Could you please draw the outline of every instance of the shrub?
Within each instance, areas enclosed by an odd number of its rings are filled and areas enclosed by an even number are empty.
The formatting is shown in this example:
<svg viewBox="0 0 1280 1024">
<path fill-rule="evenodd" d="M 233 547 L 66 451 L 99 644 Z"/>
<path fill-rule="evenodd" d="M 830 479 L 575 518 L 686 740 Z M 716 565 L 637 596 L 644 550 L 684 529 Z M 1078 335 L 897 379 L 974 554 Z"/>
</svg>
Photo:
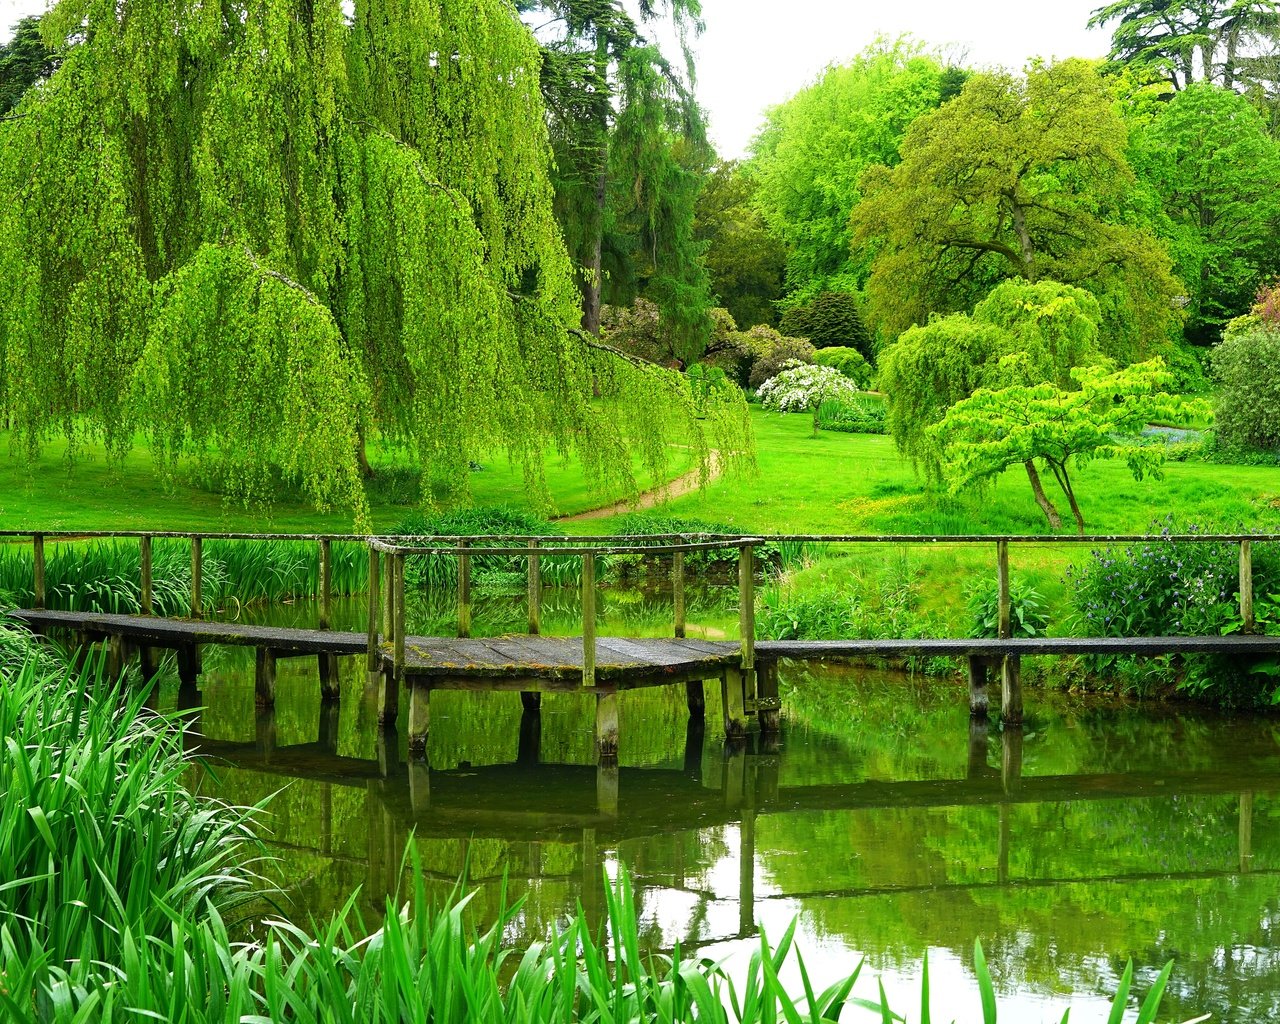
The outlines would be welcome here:
<svg viewBox="0 0 1280 1024">
<path fill-rule="evenodd" d="M 854 382 L 857 387 L 864 390 L 870 387 L 873 374 L 872 367 L 862 355 L 854 348 L 833 347 L 816 350 L 813 361 L 819 365 L 827 366 L 835 369 Z"/>
<path fill-rule="evenodd" d="M 845 347 L 858 351 L 869 361 L 873 356 L 872 338 L 861 315 L 859 301 L 855 295 L 845 292 L 826 291 L 819 294 L 809 304 L 792 307 L 782 316 L 781 329 L 784 333 L 808 339 L 818 348 Z"/>
<path fill-rule="evenodd" d="M 1275 370 L 1280 364 L 1280 330 L 1260 329 L 1229 334 L 1213 352 L 1212 367 L 1219 384 L 1216 412 L 1216 430 L 1220 440 L 1227 447 L 1238 446 L 1273 452 L 1280 450 L 1280 375 Z"/>
<path fill-rule="evenodd" d="M 1177 635 L 1201 636 L 1226 634 L 1240 630 L 1238 589 L 1239 551 L 1234 543 L 1175 543 L 1156 540 L 1114 548 L 1094 549 L 1083 567 L 1067 571 L 1079 628 L 1083 635 L 1121 637 Z M 1169 680 L 1186 693 L 1226 705 L 1263 703 L 1275 698 L 1274 684 L 1258 674 L 1267 672 L 1266 663 L 1253 659 L 1193 656 L 1178 661 Z M 1255 594 L 1266 595 L 1280 587 L 1280 554 L 1273 545 L 1255 545 L 1253 562 Z M 1175 532 L 1174 522 L 1157 524 L 1163 537 Z M 1114 658 L 1098 663 L 1103 672 L 1118 667 Z M 1180 532 L 1199 533 L 1202 529 L 1193 525 Z"/>
<path fill-rule="evenodd" d="M 853 402 L 858 398 L 858 390 L 851 380 L 832 367 L 802 364 L 791 362 L 758 389 L 758 396 L 763 406 L 781 412 L 811 412 L 813 417 L 813 428 L 815 435 L 820 427 L 819 411 L 824 403 L 835 401 Z"/>
<path fill-rule="evenodd" d="M 392 531 L 394 535 L 412 537 L 550 536 L 563 534 L 563 530 L 551 522 L 525 510 L 502 506 L 477 506 L 430 512 L 417 511 L 404 518 Z M 420 588 L 453 586 L 457 581 L 458 558 L 450 554 L 410 556 L 405 567 L 406 585 Z M 527 561 L 523 555 L 504 556 L 478 555 L 472 559 L 473 578 L 478 585 L 490 580 L 510 579 L 517 574 L 523 578 L 527 573 Z M 540 560 L 540 570 L 546 583 L 573 583 L 578 577 L 577 558 L 546 556 Z"/>
<path fill-rule="evenodd" d="M 1014 637 L 1035 637 L 1045 635 L 1048 623 L 1048 614 L 1042 596 L 1034 587 L 1019 577 L 1011 577 L 1010 582 L 1011 632 Z M 970 619 L 970 636 L 977 638 L 995 638 L 999 636 L 999 588 L 997 580 L 984 576 L 969 586 L 966 591 L 966 604 Z"/>
<path fill-rule="evenodd" d="M 1179 342 L 1172 346 L 1170 350 L 1164 354 L 1168 370 L 1173 374 L 1173 380 L 1168 389 L 1173 393 L 1184 395 L 1206 395 L 1212 392 L 1212 382 L 1205 368 L 1207 350 Z"/>
<path fill-rule="evenodd" d="M 860 401 L 831 400 L 821 403 L 818 412 L 819 423 L 822 429 L 846 433 L 881 435 L 886 434 L 886 412 L 883 403 L 871 401 Z"/>
</svg>

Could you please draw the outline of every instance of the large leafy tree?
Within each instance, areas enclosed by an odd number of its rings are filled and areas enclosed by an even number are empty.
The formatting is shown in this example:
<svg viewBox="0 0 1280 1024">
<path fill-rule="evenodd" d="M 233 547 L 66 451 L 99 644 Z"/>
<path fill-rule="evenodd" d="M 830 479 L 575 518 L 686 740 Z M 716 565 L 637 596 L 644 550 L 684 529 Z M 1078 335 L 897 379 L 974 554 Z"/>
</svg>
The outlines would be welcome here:
<svg viewBox="0 0 1280 1024">
<path fill-rule="evenodd" d="M 0 125 L 0 406 L 30 450 L 52 434 L 100 438 L 118 454 L 144 429 L 164 466 L 189 453 L 215 464 L 238 492 L 262 491 L 272 466 L 300 481 L 316 502 L 362 506 L 358 454 L 370 430 L 413 451 L 432 480 L 464 492 L 469 460 L 499 448 L 523 466 L 530 492 L 545 500 L 541 460 L 548 446 L 579 452 L 590 476 L 631 482 L 633 453 L 655 469 L 664 461 L 665 438 L 677 434 L 706 457 L 705 424 L 743 436 L 735 413 L 699 421 L 680 378 L 621 358 L 579 332 L 578 290 L 553 212 L 537 46 L 504 0 L 357 0 L 349 22 L 340 0 L 231 0 L 227 2 L 66 0 L 45 17 L 55 39 L 75 29 L 82 38 L 47 84 L 24 99 L 20 118 Z M 726 436 L 716 444 L 728 453 L 741 447 Z"/>
<path fill-rule="evenodd" d="M 1131 148 L 1132 161 L 1139 179 L 1151 188 L 1162 214 L 1156 230 L 1165 238 L 1188 291 L 1188 330 L 1201 341 L 1213 340 L 1227 321 L 1247 311 L 1261 283 L 1280 269 L 1280 195 L 1275 187 L 1280 178 L 1280 145 L 1268 131 L 1260 114 L 1238 93 L 1213 85 L 1196 84 L 1176 94 L 1135 130 Z"/>
<path fill-rule="evenodd" d="M 714 292 L 738 325 L 745 329 L 759 324 L 776 325 L 779 317 L 774 303 L 783 296 L 786 251 L 781 241 L 770 230 L 755 205 L 756 182 L 737 161 L 718 163 L 707 177 L 697 202 L 696 239 L 707 244 L 705 259 Z"/>
<path fill-rule="evenodd" d="M 756 202 L 769 227 L 787 246 L 787 286 L 807 299 L 824 290 L 849 291 L 858 289 L 865 275 L 865 259 L 850 250 L 849 213 L 861 196 L 859 178 L 868 165 L 897 163 L 900 143 L 910 124 L 923 113 L 936 107 L 956 88 L 957 75 L 913 43 L 902 41 L 873 45 L 847 65 L 829 67 L 816 82 L 768 112 L 766 124 L 754 144 L 749 170 L 758 183 Z"/>
<path fill-rule="evenodd" d="M 711 158 L 701 111 L 693 95 L 693 63 L 686 40 L 701 29 L 699 0 L 645 0 L 634 6 L 619 0 L 518 0 L 517 7 L 538 35 L 543 50 L 542 81 L 555 157 L 556 211 L 578 271 L 585 330 L 598 335 L 602 304 L 627 305 L 639 294 L 658 304 L 665 323 L 677 338 L 682 362 L 696 358 L 710 333 L 711 288 L 702 257 L 704 248 L 694 237 L 695 203 Z M 683 62 L 673 63 L 648 34 L 664 26 L 672 27 L 681 40 Z"/>
<path fill-rule="evenodd" d="M 1268 66 L 1280 40 L 1280 3 L 1275 0 L 1116 0 L 1094 10 L 1089 27 L 1114 25 L 1110 60 L 1151 70 L 1162 76 L 1176 89 L 1183 89 L 1196 82 L 1217 82 L 1230 89 L 1238 82 L 1258 79 L 1258 72 Z"/>
<path fill-rule="evenodd" d="M 1109 354 L 1125 360 L 1165 340 L 1178 317 L 1172 301 L 1182 290 L 1163 245 L 1149 232 L 1131 225 L 1134 176 L 1125 156 L 1128 133 L 1102 80 L 1089 62 L 1070 60 L 1051 65 L 1033 65 L 1024 76 L 990 72 L 971 76 L 956 99 L 914 121 L 901 147 L 901 164 L 870 166 L 860 180 L 865 197 L 852 211 L 852 244 L 875 255 L 866 291 L 871 318 L 890 337 L 933 314 L 971 308 L 997 281 L 1017 277 L 1032 282 L 1049 279 L 1083 287 L 1097 296 L 1102 309 L 1101 345 Z"/>
</svg>

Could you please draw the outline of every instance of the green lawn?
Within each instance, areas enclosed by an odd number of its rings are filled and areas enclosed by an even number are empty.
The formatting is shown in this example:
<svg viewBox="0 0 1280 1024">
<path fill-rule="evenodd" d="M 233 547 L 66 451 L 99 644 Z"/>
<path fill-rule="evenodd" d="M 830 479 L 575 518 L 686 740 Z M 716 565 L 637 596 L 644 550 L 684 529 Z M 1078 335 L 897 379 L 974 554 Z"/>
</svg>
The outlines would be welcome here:
<svg viewBox="0 0 1280 1024">
<path fill-rule="evenodd" d="M 145 447 L 135 447 L 121 463 L 109 462 L 101 448 L 90 448 L 69 466 L 63 443 L 49 443 L 35 464 L 9 452 L 8 435 L 0 431 L 0 530 L 133 530 L 235 532 L 350 532 L 354 525 L 349 511 L 317 512 L 298 496 L 283 495 L 269 508 L 248 507 L 193 482 L 190 468 L 169 488 L 160 478 Z M 624 496 L 616 491 L 592 493 L 576 460 L 548 456 L 547 477 L 558 514 L 570 514 L 606 505 Z M 481 469 L 471 474 L 473 497 L 476 504 L 527 507 L 521 472 L 500 456 L 484 461 Z M 374 488 L 371 509 L 374 530 L 392 530 L 416 502 L 394 498 L 393 489 L 382 484 Z M 374 450 L 370 461 L 392 478 L 401 479 L 407 474 L 392 456 Z M 685 449 L 673 449 L 668 473 L 672 478 L 691 469 L 691 457 Z M 636 466 L 642 488 L 654 483 Z"/>
</svg>

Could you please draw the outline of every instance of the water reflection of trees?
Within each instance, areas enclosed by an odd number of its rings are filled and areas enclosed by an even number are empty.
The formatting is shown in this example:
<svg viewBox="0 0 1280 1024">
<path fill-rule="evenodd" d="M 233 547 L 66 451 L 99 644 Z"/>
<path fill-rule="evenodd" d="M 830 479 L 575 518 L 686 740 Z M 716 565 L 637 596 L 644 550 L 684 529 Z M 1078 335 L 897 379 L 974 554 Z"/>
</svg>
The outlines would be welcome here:
<svg viewBox="0 0 1280 1024">
<path fill-rule="evenodd" d="M 1249 870 L 1241 874 L 1240 794 L 1145 794 L 1142 798 L 802 812 L 771 808 L 755 820 L 756 856 L 766 893 L 795 894 L 808 926 L 820 937 L 867 952 L 874 966 L 913 970 L 924 949 L 942 945 L 968 963 L 974 937 L 981 937 L 1003 987 L 1109 991 L 1127 956 L 1149 967 L 1177 958 L 1170 1010 L 1185 1017 L 1212 1008 L 1221 1020 L 1242 1022 L 1277 1018 L 1275 924 L 1280 917 L 1280 798 L 1260 791 L 1252 799 Z M 561 831 L 546 838 L 417 835 L 412 843 L 433 890 L 442 898 L 465 865 L 480 889 L 472 908 L 479 920 L 496 915 L 506 873 L 508 898 L 526 900 L 510 939 L 532 941 L 582 900 L 599 900 L 599 871 L 621 861 L 633 870 L 646 940 L 655 946 L 710 941 L 737 924 L 736 853 L 745 812 L 725 803 L 717 818 L 615 840 Z M 855 672 L 797 673 L 782 674 L 788 721 L 777 766 L 784 800 L 787 787 L 872 780 L 963 779 L 970 770 L 967 712 L 959 686 L 920 685 L 887 675 L 861 680 Z M 1095 705 L 1041 695 L 1022 744 L 1025 776 L 1203 771 L 1265 785 L 1279 761 L 1273 721 Z M 362 886 L 361 909 L 373 923 L 400 876 L 400 855 L 415 824 L 377 786 L 338 786 L 300 780 L 285 785 L 267 818 L 277 862 L 271 867 L 300 915 L 325 912 Z M 522 710 L 514 694 L 440 693 L 434 702 L 430 762 L 463 785 L 469 768 L 517 760 Z M 624 718 L 622 764 L 674 772 L 686 770 L 687 716 L 682 692 L 655 690 L 625 695 Z M 209 733 L 253 743 L 262 723 L 252 708 L 252 663 L 232 657 L 212 666 L 203 723 Z M 587 765 L 593 762 L 590 702 L 568 694 L 544 699 L 539 755 L 543 761 Z M 280 744 L 315 742 L 320 711 L 312 663 L 283 662 L 273 733 Z M 230 800 L 252 804 L 282 788 L 281 780 L 263 772 L 223 768 L 216 789 Z M 373 756 L 374 730 L 352 698 L 340 709 L 336 746 L 346 756 Z M 697 768 L 712 791 L 724 766 L 714 706 Z M 1001 736 L 993 727 L 987 761 L 997 782 Z M 359 689 L 359 664 L 352 663 L 347 684 Z M 862 895 L 820 895 L 834 890 L 870 890 Z"/>
</svg>

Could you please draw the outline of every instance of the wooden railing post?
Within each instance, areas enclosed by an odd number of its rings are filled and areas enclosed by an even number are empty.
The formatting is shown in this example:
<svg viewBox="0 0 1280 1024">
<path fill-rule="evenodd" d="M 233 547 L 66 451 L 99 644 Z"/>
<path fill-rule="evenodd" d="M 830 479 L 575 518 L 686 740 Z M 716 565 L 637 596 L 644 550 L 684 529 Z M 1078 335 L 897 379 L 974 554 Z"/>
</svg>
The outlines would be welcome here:
<svg viewBox="0 0 1280 1024">
<path fill-rule="evenodd" d="M 394 676 L 397 686 L 404 679 L 405 652 L 405 625 L 406 621 L 405 596 L 405 554 L 396 553 L 393 564 L 394 586 L 393 598 L 394 604 L 393 657 Z"/>
<path fill-rule="evenodd" d="M 1012 636 L 1008 541 L 1000 539 L 997 543 L 998 573 L 998 637 L 1006 640 Z"/>
<path fill-rule="evenodd" d="M 46 573 L 44 535 L 36 532 L 33 536 L 34 599 L 34 608 L 38 610 L 46 608 Z"/>
<path fill-rule="evenodd" d="M 739 621 L 741 644 L 741 660 L 745 700 L 755 700 L 755 626 L 754 545 L 747 543 L 740 548 L 739 563 L 739 594 L 740 598 Z"/>
<path fill-rule="evenodd" d="M 686 605 L 684 552 L 676 549 L 673 553 L 672 570 L 672 578 L 674 613 L 674 637 L 683 639 L 686 635 Z"/>
<path fill-rule="evenodd" d="M 147 615 L 153 614 L 153 562 L 152 539 L 149 535 L 144 535 L 140 540 L 140 606 L 142 614 Z"/>
<path fill-rule="evenodd" d="M 394 630 L 395 598 L 395 576 L 394 557 L 387 552 L 384 556 L 383 573 L 383 622 L 382 635 L 388 642 L 393 638 Z"/>
<path fill-rule="evenodd" d="M 202 538 L 198 535 L 192 535 L 191 540 L 191 617 L 197 619 L 202 618 L 203 612 L 202 589 Z"/>
<path fill-rule="evenodd" d="M 582 598 L 583 687 L 595 686 L 596 648 L 595 565 L 595 553 L 588 551 L 582 557 L 581 599 Z"/>
<path fill-rule="evenodd" d="M 461 638 L 469 637 L 471 630 L 471 557 L 468 548 L 469 542 L 464 539 L 458 541 L 457 606 L 457 636 Z"/>
<path fill-rule="evenodd" d="M 1256 621 L 1254 607 L 1252 560 L 1252 541 L 1243 539 L 1240 543 L 1239 572 L 1239 599 L 1243 633 L 1250 634 L 1256 631 Z"/>
<path fill-rule="evenodd" d="M 540 631 L 541 607 L 541 595 L 540 558 L 538 552 L 539 544 L 538 540 L 530 540 L 528 544 L 530 551 L 528 558 L 527 574 L 528 580 L 528 631 L 530 635 L 538 635 Z"/>
<path fill-rule="evenodd" d="M 332 557 L 331 542 L 328 538 L 320 540 L 320 560 L 319 564 L 320 576 L 320 605 L 319 628 L 323 630 L 329 629 L 332 621 Z"/>
<path fill-rule="evenodd" d="M 380 575 L 381 555 L 371 542 L 368 549 L 367 640 L 367 671 L 373 673 L 380 670 L 381 663 L 379 625 L 380 611 Z"/>
</svg>

